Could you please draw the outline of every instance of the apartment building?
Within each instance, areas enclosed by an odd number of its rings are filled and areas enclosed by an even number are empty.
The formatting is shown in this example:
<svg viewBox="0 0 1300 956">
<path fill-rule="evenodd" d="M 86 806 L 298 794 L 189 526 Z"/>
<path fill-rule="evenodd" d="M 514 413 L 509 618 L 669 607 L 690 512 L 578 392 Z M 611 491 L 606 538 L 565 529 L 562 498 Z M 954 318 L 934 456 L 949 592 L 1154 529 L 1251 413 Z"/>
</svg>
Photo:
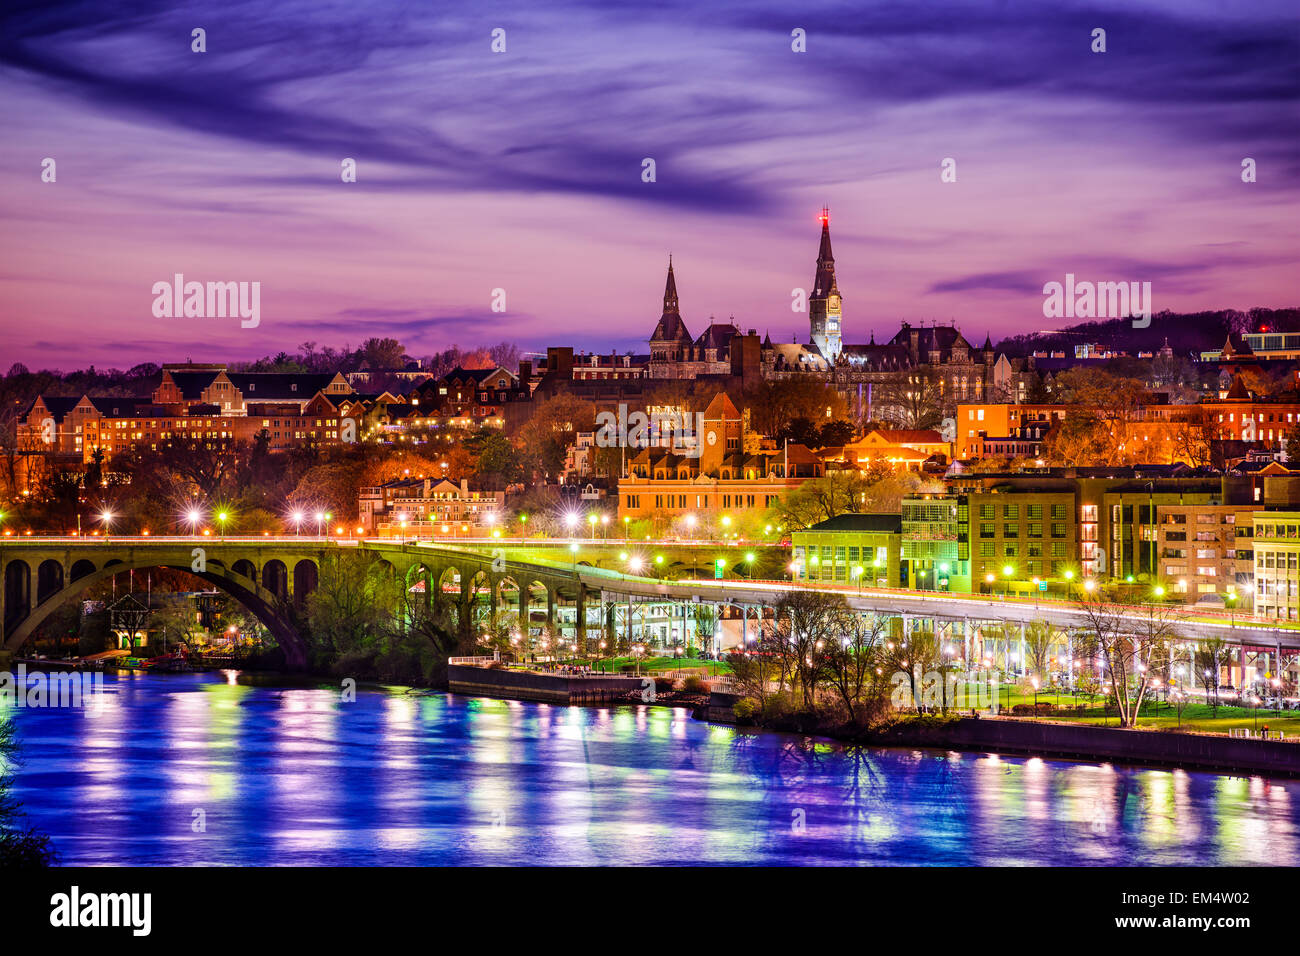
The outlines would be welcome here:
<svg viewBox="0 0 1300 956">
<path fill-rule="evenodd" d="M 1254 506 L 1226 504 L 1161 504 L 1156 506 L 1156 535 L 1155 548 L 1158 555 L 1158 574 L 1170 591 L 1183 596 L 1189 604 L 1203 599 L 1208 595 L 1216 595 L 1242 609 L 1252 606 L 1253 591 L 1251 584 L 1253 571 L 1252 542 Z"/>
<path fill-rule="evenodd" d="M 413 477 L 391 481 L 382 485 L 361 488 L 358 499 L 358 512 L 360 524 L 366 534 L 382 537 L 409 537 L 448 538 L 486 536 L 501 524 L 504 506 L 505 492 L 472 490 L 463 478 L 459 483 L 445 478 Z"/>
<path fill-rule="evenodd" d="M 867 586 L 900 587 L 902 582 L 901 547 L 901 519 L 898 514 L 842 514 L 806 529 L 792 533 L 793 563 L 798 580 Z"/>
<path fill-rule="evenodd" d="M 971 589 L 971 565 L 967 498 L 963 495 L 928 495 L 906 496 L 901 503 L 901 562 L 908 587 L 969 593 Z"/>
<path fill-rule="evenodd" d="M 1255 614 L 1280 620 L 1294 621 L 1300 619 L 1300 511 L 1293 510 L 1257 511 L 1253 513 L 1253 561 Z"/>
</svg>

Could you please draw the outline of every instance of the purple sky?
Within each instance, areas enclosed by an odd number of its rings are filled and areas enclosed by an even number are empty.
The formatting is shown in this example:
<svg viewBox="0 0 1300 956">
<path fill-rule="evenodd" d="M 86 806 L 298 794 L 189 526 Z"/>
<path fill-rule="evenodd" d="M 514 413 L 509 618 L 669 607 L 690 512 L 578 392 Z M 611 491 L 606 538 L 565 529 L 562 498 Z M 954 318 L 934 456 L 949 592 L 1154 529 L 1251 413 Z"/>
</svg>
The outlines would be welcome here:
<svg viewBox="0 0 1300 956">
<path fill-rule="evenodd" d="M 1248 3 L 1175 0 L 1084 6 L 1033 2 L 771 3 L 423 3 L 228 2 L 10 3 L 0 26 L 0 203 L 6 238 L 0 276 L 0 361 L 50 367 L 250 358 L 312 341 L 339 346 L 394 334 L 415 354 L 500 341 L 642 351 L 659 312 L 667 253 L 673 252 L 684 319 L 697 335 L 712 316 L 786 340 L 807 338 L 807 317 L 790 311 L 791 291 L 812 281 L 821 204 L 829 204 L 848 342 L 891 336 L 901 320 L 955 322 L 972 338 L 1044 328 L 1042 284 L 1073 272 L 1081 279 L 1151 281 L 1156 310 L 1300 305 L 1295 281 L 1298 240 L 1300 46 L 1294 0 Z M 151 286 L 182 271 L 188 279 L 261 281 L 261 326 L 243 330 L 236 319 L 154 319 Z M 359 182 L 339 182 L 342 158 L 358 160 Z M 190 53 L 191 28 L 206 28 L 208 53 Z M 939 181 L 942 158 L 957 159 L 957 183 Z M 1258 183 L 1241 182 L 1242 158 L 1258 161 Z M 1094 26 L 1107 30 L 1107 53 L 1089 51 Z M 57 160 L 57 183 L 40 182 L 42 158 Z M 658 182 L 641 183 L 641 159 L 655 158 Z M 490 52 L 492 28 L 506 29 L 507 53 Z M 790 30 L 807 30 L 807 53 L 791 52 Z M 506 289 L 507 313 L 490 312 L 492 289 Z"/>
</svg>

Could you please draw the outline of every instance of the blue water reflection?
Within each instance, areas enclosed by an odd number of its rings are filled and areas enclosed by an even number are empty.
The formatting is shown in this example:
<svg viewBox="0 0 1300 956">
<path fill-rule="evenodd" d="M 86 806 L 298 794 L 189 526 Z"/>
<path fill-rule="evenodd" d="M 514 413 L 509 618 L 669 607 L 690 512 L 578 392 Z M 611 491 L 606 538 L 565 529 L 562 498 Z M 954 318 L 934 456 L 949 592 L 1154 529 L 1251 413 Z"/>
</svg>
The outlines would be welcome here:
<svg viewBox="0 0 1300 956">
<path fill-rule="evenodd" d="M 1300 860 L 1300 784 L 1296 782 L 943 752 L 857 749 L 803 737 L 751 733 L 695 721 L 686 712 L 663 709 L 575 709 L 436 694 L 362 692 L 349 704 L 331 689 L 243 686 L 224 674 L 108 678 L 104 713 L 94 718 L 69 710 L 14 710 L 23 744 L 18 792 L 34 822 L 51 835 L 66 864 L 660 864 L 693 863 L 814 864 L 1299 864 Z"/>
</svg>

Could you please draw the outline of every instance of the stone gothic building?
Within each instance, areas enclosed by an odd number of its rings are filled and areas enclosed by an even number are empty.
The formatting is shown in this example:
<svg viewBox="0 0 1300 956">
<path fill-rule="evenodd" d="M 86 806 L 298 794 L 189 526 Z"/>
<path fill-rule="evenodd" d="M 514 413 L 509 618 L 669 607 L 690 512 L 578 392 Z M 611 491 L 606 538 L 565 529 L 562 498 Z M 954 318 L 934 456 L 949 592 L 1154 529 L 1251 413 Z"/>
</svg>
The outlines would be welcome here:
<svg viewBox="0 0 1300 956">
<path fill-rule="evenodd" d="M 662 313 L 650 340 L 650 378 L 694 378 L 704 374 L 759 375 L 773 381 L 812 375 L 835 386 L 858 421 L 893 421 L 902 427 L 936 427 L 940 422 L 916 420 L 935 418 L 931 405 L 947 410 L 959 402 L 1025 401 L 1036 375 L 1032 359 L 1013 359 L 997 354 L 989 337 L 976 349 L 955 325 L 913 326 L 906 321 L 888 342 L 877 344 L 873 332 L 867 344 L 844 343 L 842 297 L 837 281 L 827 209 L 822 209 L 820 242 L 809 304 L 809 343 L 774 344 L 768 335 L 759 343 L 755 331 L 745 334 L 733 323 L 711 323 L 702 335 L 693 339 L 682 318 L 674 271 L 670 258 Z M 924 391 L 924 403 L 915 398 Z"/>
</svg>

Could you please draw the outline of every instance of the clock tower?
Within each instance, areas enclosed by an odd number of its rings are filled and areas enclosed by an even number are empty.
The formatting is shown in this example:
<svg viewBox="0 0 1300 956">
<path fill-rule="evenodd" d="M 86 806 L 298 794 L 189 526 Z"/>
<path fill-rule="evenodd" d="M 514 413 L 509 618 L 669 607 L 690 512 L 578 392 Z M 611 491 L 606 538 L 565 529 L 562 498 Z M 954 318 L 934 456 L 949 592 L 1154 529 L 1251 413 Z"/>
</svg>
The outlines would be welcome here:
<svg viewBox="0 0 1300 956">
<path fill-rule="evenodd" d="M 841 297 L 837 287 L 829 233 L 829 211 L 824 206 L 820 218 L 822 226 L 820 247 L 812 293 L 809 299 L 809 309 L 811 342 L 831 363 L 837 359 L 842 349 L 841 314 Z"/>
</svg>

